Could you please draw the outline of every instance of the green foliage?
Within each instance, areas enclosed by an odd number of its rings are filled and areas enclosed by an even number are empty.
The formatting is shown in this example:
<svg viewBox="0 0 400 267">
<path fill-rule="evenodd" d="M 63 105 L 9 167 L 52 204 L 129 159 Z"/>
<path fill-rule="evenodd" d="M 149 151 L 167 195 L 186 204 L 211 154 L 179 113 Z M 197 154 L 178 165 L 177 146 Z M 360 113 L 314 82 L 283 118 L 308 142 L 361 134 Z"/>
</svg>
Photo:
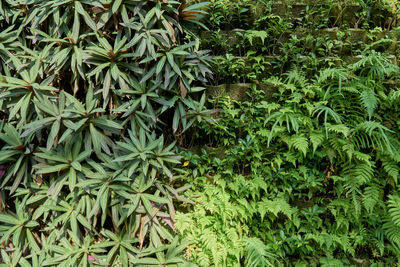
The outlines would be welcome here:
<svg viewBox="0 0 400 267">
<path fill-rule="evenodd" d="M 273 253 L 268 252 L 268 248 L 263 244 L 263 242 L 256 238 L 250 238 L 246 240 L 246 254 L 247 252 L 246 265 L 249 266 L 273 266 L 273 265 L 269 260 L 269 259 L 274 257 Z"/>
<path fill-rule="evenodd" d="M 355 266 L 359 264 L 393 265 L 398 264 L 399 218 L 398 176 L 399 172 L 399 123 L 389 124 L 387 114 L 391 113 L 390 120 L 399 121 L 397 108 L 391 104 L 398 89 L 387 83 L 390 78 L 397 84 L 399 79 L 397 66 L 389 62 L 377 52 L 366 51 L 364 57 L 370 59 L 344 67 L 320 69 L 315 76 L 309 76 L 304 68 L 298 67 L 280 77 L 272 77 L 263 85 L 254 85 L 248 93 L 248 99 L 241 102 L 231 100 L 228 96 L 220 96 L 210 100 L 210 105 L 219 109 L 218 120 L 212 127 L 205 125 L 201 126 L 196 134 L 198 139 L 204 142 L 204 149 L 199 153 L 186 152 L 184 156 L 190 167 L 185 172 L 189 182 L 196 186 L 187 193 L 196 203 L 189 213 L 178 213 L 176 228 L 194 244 L 187 248 L 186 254 L 202 266 L 288 266 Z M 206 141 L 202 136 L 210 136 Z"/>
<path fill-rule="evenodd" d="M 176 138 L 193 125 L 212 121 L 209 116 L 215 111 L 207 109 L 203 86 L 210 74 L 210 58 L 207 51 L 199 50 L 199 40 L 194 34 L 196 29 L 204 26 L 200 20 L 204 17 L 206 3 L 195 4 L 178 1 L 101 0 L 97 1 L 17 1 L 1 0 L 0 6 L 0 263 L 9 266 L 193 266 L 184 260 L 182 252 L 188 244 L 180 241 L 175 232 L 175 207 L 177 201 L 191 202 L 182 195 L 187 188 L 177 171 L 181 156 L 177 154 Z"/>
<path fill-rule="evenodd" d="M 211 50 L 216 57 L 217 64 L 213 69 L 216 84 L 238 82 L 249 82 L 260 81 L 273 75 L 285 73 L 296 65 L 303 65 L 312 77 L 318 69 L 335 66 L 345 66 L 361 59 L 365 62 L 371 60 L 359 57 L 363 51 L 373 49 L 390 55 L 392 60 L 398 52 L 398 9 L 394 1 L 345 1 L 327 0 L 315 2 L 311 1 L 251 1 L 247 0 L 235 1 L 213 0 L 209 8 L 210 15 L 207 25 L 211 32 L 202 32 L 202 46 Z M 245 20 L 240 18 L 243 11 L 247 16 Z M 213 19 L 218 16 L 222 17 L 217 20 Z"/>
<path fill-rule="evenodd" d="M 16 266 L 236 266 L 396 266 L 400 260 L 400 201 L 398 185 L 400 167 L 399 68 L 395 63 L 398 52 L 398 1 L 295 1 L 245 0 L 177 1 L 173 0 L 21 1 L 1 0 L 0 8 L 0 265 Z M 228 96 L 206 97 L 203 86 L 207 83 L 219 84 L 252 83 L 243 102 L 234 101 Z"/>
<path fill-rule="evenodd" d="M 216 95 L 208 104 L 218 110 L 217 123 L 202 125 L 193 132 L 195 136 L 189 144 L 196 145 L 183 155 L 189 168 L 183 173 L 194 187 L 186 194 L 197 203 L 191 208 L 183 205 L 177 217 L 177 230 L 194 243 L 186 250 L 186 255 L 202 266 L 269 266 L 391 266 L 399 263 L 399 229 L 394 221 L 399 171 L 399 127 L 398 106 L 399 68 L 396 61 L 398 53 L 398 1 L 235 1 L 213 0 L 210 6 L 210 16 L 206 23 L 211 32 L 202 32 L 202 46 L 215 55 L 213 85 L 249 83 L 247 95 L 237 102 L 234 93 L 226 86 L 226 95 Z M 248 240 L 252 240 L 252 249 Z"/>
</svg>

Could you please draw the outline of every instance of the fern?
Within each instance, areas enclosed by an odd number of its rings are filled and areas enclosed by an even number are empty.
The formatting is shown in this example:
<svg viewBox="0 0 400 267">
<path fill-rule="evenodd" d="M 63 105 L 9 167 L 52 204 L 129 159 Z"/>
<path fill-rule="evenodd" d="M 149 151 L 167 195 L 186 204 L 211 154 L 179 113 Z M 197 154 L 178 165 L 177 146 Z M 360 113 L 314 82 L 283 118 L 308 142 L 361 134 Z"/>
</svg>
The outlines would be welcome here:
<svg viewBox="0 0 400 267">
<path fill-rule="evenodd" d="M 353 137 L 355 142 L 358 147 L 363 148 L 377 148 L 382 151 L 388 151 L 391 155 L 393 153 L 392 145 L 388 138 L 387 133 L 392 132 L 388 128 L 384 126 L 380 123 L 375 121 L 366 121 L 358 124 L 355 129 Z"/>
<path fill-rule="evenodd" d="M 245 260 L 246 266 L 251 267 L 255 267 L 274 266 L 273 263 L 274 262 L 276 258 L 274 254 L 270 252 L 268 248 L 260 239 L 256 238 L 252 237 L 254 238 L 246 238 L 245 241 L 246 258 Z"/>
<path fill-rule="evenodd" d="M 354 185 L 362 185 L 367 183 L 373 179 L 374 177 L 374 170 L 372 165 L 368 163 L 359 163 L 355 165 L 350 165 L 345 167 L 344 172 L 349 178 L 348 179 L 348 183 L 349 183 L 354 180 Z M 350 191 L 354 191 L 354 190 L 350 190 Z M 357 191 L 359 192 L 359 190 L 356 190 Z"/>
<path fill-rule="evenodd" d="M 197 256 L 197 260 L 198 264 L 202 267 L 207 267 L 211 266 L 211 262 L 209 257 L 206 252 L 200 251 Z"/>
<path fill-rule="evenodd" d="M 389 97 L 390 101 L 393 103 L 394 103 L 400 100 L 400 90 L 395 90 L 397 91 L 391 91 Z"/>
<path fill-rule="evenodd" d="M 349 73 L 344 69 L 338 68 L 330 68 L 322 70 L 321 70 L 317 80 L 317 83 L 321 84 L 329 80 L 329 81 L 334 80 L 338 85 L 339 93 L 342 89 L 342 86 L 343 82 L 349 79 L 350 77 Z M 328 98 L 330 89 L 329 91 L 329 88 L 324 96 L 324 101 Z"/>
<path fill-rule="evenodd" d="M 224 136 L 223 144 L 229 144 L 223 159 L 214 161 L 201 154 L 197 159 L 208 174 L 207 179 L 196 177 L 193 182 L 202 186 L 195 193 L 205 214 L 198 213 L 193 221 L 193 238 L 200 240 L 204 230 L 207 236 L 212 233 L 217 237 L 211 242 L 217 242 L 221 252 L 217 254 L 204 240 L 196 243 L 199 251 L 204 251 L 208 255 L 211 265 L 216 263 L 222 266 L 262 266 L 275 265 L 290 266 L 296 264 L 331 266 L 348 266 L 360 257 L 383 266 L 394 266 L 397 246 L 400 241 L 400 218 L 398 198 L 394 198 L 400 170 L 399 118 L 396 105 L 400 95 L 393 87 L 398 81 L 398 73 L 392 72 L 397 68 L 385 60 L 381 54 L 365 54 L 359 63 L 348 66 L 327 68 L 322 70 L 303 68 L 295 64 L 290 72 L 267 79 L 268 84 L 278 92 L 272 94 L 263 92 L 264 88 L 254 85 L 248 101 L 231 103 L 225 102 L 221 105 L 229 114 L 221 112 L 218 129 L 205 128 L 213 145 L 221 145 L 219 131 L 230 132 L 229 137 Z M 263 257 L 264 250 L 276 256 L 279 260 Z M 253 57 L 258 51 L 247 53 Z M 251 137 L 251 142 L 245 141 L 246 136 Z M 212 134 L 217 135 L 215 143 Z M 391 193 L 391 199 L 384 203 Z M 195 227 L 203 230 L 196 232 Z M 270 264 L 263 262 L 270 259 Z"/>
<path fill-rule="evenodd" d="M 274 214 L 276 218 L 280 212 L 287 216 L 290 219 L 295 212 L 295 209 L 290 206 L 283 198 L 276 198 L 275 200 L 263 199 L 263 201 L 259 202 L 258 206 L 258 210 L 260 214 L 262 219 L 263 219 L 266 213 L 269 212 L 273 214 Z"/>
<path fill-rule="evenodd" d="M 400 246 L 400 197 L 397 195 L 391 195 L 390 194 L 388 202 L 387 200 L 388 212 L 388 216 L 385 221 L 383 228 L 388 239 L 392 242 Z"/>
<path fill-rule="evenodd" d="M 218 254 L 218 244 L 215 233 L 209 228 L 204 228 L 200 237 L 200 240 L 205 249 L 206 249 L 211 252 L 211 254 L 213 258 L 213 262 L 218 262 L 219 255 Z"/>
<path fill-rule="evenodd" d="M 380 190 L 380 189 L 379 185 L 375 184 L 372 184 L 364 189 L 363 200 L 363 202 L 364 206 L 368 213 L 372 213 L 376 204 L 379 202 Z"/>
<path fill-rule="evenodd" d="M 389 240 L 394 243 L 400 246 L 400 227 L 397 225 L 389 218 L 389 219 L 385 220 L 387 221 L 383 224 L 383 228 L 388 239 Z"/>
<path fill-rule="evenodd" d="M 343 262 L 337 259 L 333 258 L 323 258 L 320 260 L 321 266 L 322 267 L 342 267 L 347 266 L 343 264 Z"/>
<path fill-rule="evenodd" d="M 283 125 L 281 124 L 286 123 L 287 130 L 290 134 L 291 131 L 297 132 L 299 128 L 299 120 L 292 110 L 288 109 L 281 109 L 281 110 L 274 113 L 267 117 L 264 123 L 264 127 L 268 122 L 273 121 L 275 121 L 273 125 L 272 126 L 271 131 L 268 137 L 267 143 L 269 145 L 272 138 L 275 133 L 275 130 L 278 125 Z"/>
<path fill-rule="evenodd" d="M 325 126 L 326 128 L 329 132 L 340 133 L 344 135 L 346 138 L 349 134 L 350 130 L 346 125 L 342 124 L 335 124 L 335 125 L 328 123 L 326 123 Z"/>
<path fill-rule="evenodd" d="M 317 120 L 323 112 L 324 116 L 324 123 L 326 124 L 328 120 L 328 117 L 330 117 L 337 123 L 342 123 L 342 120 L 339 114 L 337 114 L 334 110 L 329 107 L 325 106 L 320 106 L 315 108 L 312 114 L 314 116 L 317 112 Z"/>
<path fill-rule="evenodd" d="M 360 95 L 360 99 L 362 103 L 367 111 L 370 121 L 377 106 L 378 101 L 377 100 L 374 90 L 370 89 L 366 89 L 362 91 Z"/>
<path fill-rule="evenodd" d="M 307 87 L 308 83 L 307 76 L 306 78 L 306 73 L 302 71 L 298 68 L 295 68 L 287 73 L 287 77 L 285 81 L 286 83 L 286 85 L 291 85 L 301 87 Z M 294 90 L 297 87 L 293 87 Z"/>
<path fill-rule="evenodd" d="M 370 164 L 371 156 L 368 154 L 357 151 L 354 151 L 354 156 L 357 160 L 362 161 L 366 163 Z"/>
<path fill-rule="evenodd" d="M 372 51 L 368 54 L 364 54 L 362 58 L 357 62 L 351 65 L 350 68 L 354 71 L 359 71 L 361 75 L 366 75 L 369 79 L 374 80 L 379 80 L 394 73 L 398 72 L 399 67 L 395 65 L 391 62 L 384 56 L 378 52 Z"/>
<path fill-rule="evenodd" d="M 289 140 L 289 147 L 293 147 L 298 150 L 302 152 L 305 157 L 308 150 L 308 144 L 309 146 L 308 139 L 302 134 L 298 134 L 300 135 L 292 135 L 290 139 Z"/>
<path fill-rule="evenodd" d="M 310 141 L 313 147 L 313 153 L 315 153 L 318 148 L 323 142 L 325 139 L 325 135 L 320 131 L 312 131 L 309 136 Z"/>
<path fill-rule="evenodd" d="M 389 210 L 388 210 L 390 217 L 394 224 L 400 227 L 400 196 L 396 195 L 390 195 L 389 197 L 388 204 Z"/>
<path fill-rule="evenodd" d="M 400 169 L 397 162 L 386 158 L 385 157 L 382 161 L 383 168 L 388 175 L 393 178 L 394 181 L 397 186 L 398 182 L 398 181 Z"/>
<path fill-rule="evenodd" d="M 262 42 L 263 45 L 265 40 L 268 36 L 269 36 L 267 31 L 253 30 L 247 30 L 245 34 L 245 38 L 249 41 L 252 46 L 253 44 L 253 39 L 258 38 L 260 38 Z"/>
</svg>

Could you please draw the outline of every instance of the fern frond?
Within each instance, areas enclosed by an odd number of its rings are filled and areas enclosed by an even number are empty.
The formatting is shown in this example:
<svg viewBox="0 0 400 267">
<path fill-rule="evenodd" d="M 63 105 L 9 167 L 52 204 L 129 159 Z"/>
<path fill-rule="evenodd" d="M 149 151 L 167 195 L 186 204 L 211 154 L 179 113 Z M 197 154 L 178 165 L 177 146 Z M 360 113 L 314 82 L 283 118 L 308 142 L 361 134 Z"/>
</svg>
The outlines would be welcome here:
<svg viewBox="0 0 400 267">
<path fill-rule="evenodd" d="M 390 194 L 388 202 L 387 200 L 388 206 L 388 215 L 383 226 L 383 228 L 387 237 L 390 241 L 394 243 L 398 246 L 400 246 L 400 196 L 396 195 L 391 195 Z"/>
<path fill-rule="evenodd" d="M 259 30 L 247 30 L 244 35 L 247 40 L 249 40 L 250 44 L 253 45 L 253 39 L 258 38 L 260 38 L 263 44 L 264 44 L 265 39 L 269 36 L 267 31 Z"/>
<path fill-rule="evenodd" d="M 357 151 L 354 151 L 354 155 L 356 159 L 364 162 L 370 165 L 371 156 L 368 154 Z"/>
<path fill-rule="evenodd" d="M 389 210 L 388 210 L 390 217 L 394 224 L 400 227 L 400 196 L 396 195 L 390 195 L 389 197 L 388 204 Z"/>
<path fill-rule="evenodd" d="M 193 221 L 189 214 L 186 214 L 181 212 L 177 212 L 175 216 L 176 221 L 174 224 L 176 228 L 181 234 L 186 231 L 190 230 L 190 229 L 193 225 L 194 222 Z"/>
<path fill-rule="evenodd" d="M 286 123 L 286 127 L 289 134 L 292 130 L 293 131 L 297 133 L 299 128 L 299 120 L 295 114 L 293 110 L 286 108 L 273 113 L 265 119 L 264 126 L 270 121 L 274 121 L 274 123 L 272 126 L 270 134 L 269 134 L 267 143 L 268 147 L 273 136 L 276 132 L 276 129 L 278 125 L 282 126 L 283 123 Z"/>
<path fill-rule="evenodd" d="M 370 53 L 366 55 L 364 54 L 360 60 L 350 66 L 353 71 L 359 71 L 361 75 L 366 75 L 369 79 L 374 80 L 378 80 L 397 72 L 398 72 L 399 67 L 393 64 L 390 60 L 380 53 L 375 51 L 371 51 Z"/>
<path fill-rule="evenodd" d="M 386 159 L 382 159 L 382 162 L 383 168 L 387 174 L 391 177 L 392 177 L 397 185 L 399 176 L 400 168 L 398 164 L 398 163 L 392 160 L 385 158 Z"/>
<path fill-rule="evenodd" d="M 211 264 L 209 256 L 205 252 L 201 251 L 197 254 L 197 263 L 202 267 L 207 267 L 211 266 Z"/>
<path fill-rule="evenodd" d="M 376 108 L 378 103 L 374 90 L 373 90 L 369 88 L 364 90 L 363 90 L 360 95 L 360 98 L 361 102 L 367 111 L 370 120 Z"/>
<path fill-rule="evenodd" d="M 391 91 L 389 97 L 389 98 L 391 102 L 395 102 L 399 100 L 400 100 L 400 90 L 395 90 L 397 91 Z"/>
<path fill-rule="evenodd" d="M 213 256 L 213 260 L 214 262 L 218 262 L 219 260 L 218 248 L 218 244 L 217 239 L 215 233 L 210 229 L 212 228 L 205 228 L 207 229 L 203 229 L 202 234 L 200 237 L 201 242 L 203 246 L 206 250 L 210 251 L 212 256 Z"/>
<path fill-rule="evenodd" d="M 313 153 L 315 153 L 317 149 L 323 142 L 325 139 L 325 135 L 321 132 L 323 131 L 314 131 L 310 133 L 309 138 L 311 143 L 313 147 Z"/>
<path fill-rule="evenodd" d="M 268 188 L 268 184 L 266 182 L 264 177 L 260 176 L 257 176 L 252 180 L 251 185 L 253 187 L 251 191 L 251 192 L 253 199 L 259 198 L 262 191 L 267 192 Z"/>
<path fill-rule="evenodd" d="M 338 212 L 339 208 L 339 207 L 343 209 L 344 215 L 347 215 L 351 209 L 351 204 L 349 199 L 345 198 L 340 198 L 338 199 L 332 200 L 329 204 L 329 208 L 334 215 Z"/>
<path fill-rule="evenodd" d="M 367 183 L 373 179 L 374 175 L 373 163 L 358 163 L 358 164 L 346 166 L 345 169 L 345 173 L 350 177 L 355 179 L 355 181 L 358 185 L 362 185 Z"/>
<path fill-rule="evenodd" d="M 356 165 L 353 171 L 353 173 L 360 182 L 362 184 L 368 183 L 370 181 L 374 178 L 374 170 L 372 165 L 367 163 L 362 163 Z"/>
<path fill-rule="evenodd" d="M 245 244 L 246 258 L 245 260 L 246 266 L 251 267 L 257 267 L 274 266 L 273 263 L 275 260 L 275 255 L 269 251 L 268 247 L 259 239 L 254 237 L 252 238 L 246 238 L 245 240 Z"/>
<path fill-rule="evenodd" d="M 375 121 L 364 121 L 366 122 L 359 123 L 356 127 L 354 133 L 354 142 L 361 148 L 373 148 L 377 147 L 379 149 L 383 151 L 387 150 L 390 154 L 394 154 L 393 153 L 392 145 L 386 133 L 392 132 L 391 130 L 384 126 L 380 123 Z"/>
<path fill-rule="evenodd" d="M 324 114 L 324 123 L 327 123 L 328 119 L 328 117 L 330 117 L 337 123 L 342 123 L 342 120 L 339 114 L 336 113 L 332 108 L 325 106 L 318 106 L 320 107 L 316 107 L 313 112 L 312 115 L 313 117 L 317 112 L 317 119 L 319 119 L 320 115 Z"/>
<path fill-rule="evenodd" d="M 357 196 L 356 191 L 352 191 L 351 194 L 352 199 L 354 207 L 355 214 L 357 215 L 357 220 L 359 219 L 358 216 L 360 215 L 361 211 L 361 205 L 358 195 Z"/>
<path fill-rule="evenodd" d="M 312 115 L 313 117 L 316 113 L 317 115 L 317 120 L 319 120 L 320 115 L 324 114 L 323 119 L 324 117 L 324 121 L 326 136 L 328 136 L 328 130 L 327 126 L 328 118 L 332 118 L 336 123 L 341 124 L 342 122 L 342 120 L 339 114 L 336 113 L 332 108 L 325 106 L 321 106 L 317 107 L 313 110 Z"/>
<path fill-rule="evenodd" d="M 320 260 L 321 266 L 322 267 L 342 267 L 346 266 L 343 262 L 337 259 L 331 258 L 323 258 Z"/>
<path fill-rule="evenodd" d="M 299 134 L 297 135 L 292 135 L 288 141 L 290 142 L 288 143 L 290 148 L 293 147 L 298 150 L 302 152 L 304 152 L 303 153 L 305 157 L 308 150 L 308 140 L 303 134 Z"/>
<path fill-rule="evenodd" d="M 389 240 L 394 243 L 400 246 L 400 226 L 396 225 L 390 218 L 383 224 L 383 228 L 388 239 Z"/>
<path fill-rule="evenodd" d="M 276 198 L 275 200 L 263 199 L 263 201 L 259 202 L 258 205 L 258 212 L 260 213 L 262 220 L 267 212 L 273 213 L 277 218 L 279 212 L 283 213 L 285 215 L 289 218 L 296 212 L 296 209 L 292 208 L 283 198 Z"/>
<path fill-rule="evenodd" d="M 349 79 L 350 77 L 349 73 L 344 69 L 340 68 L 328 68 L 321 70 L 317 80 L 318 83 L 321 83 L 330 80 L 337 80 L 340 86 L 341 81 Z"/>
<path fill-rule="evenodd" d="M 325 124 L 327 130 L 331 132 L 340 133 L 344 135 L 346 138 L 349 134 L 350 130 L 346 125 L 342 124 L 335 124 L 335 125 L 328 123 Z"/>
<path fill-rule="evenodd" d="M 364 189 L 363 200 L 363 202 L 364 206 L 368 213 L 371 213 L 373 210 L 376 204 L 378 203 L 380 194 L 380 189 L 379 185 L 374 183 L 375 184 L 373 184 L 369 186 Z"/>
<path fill-rule="evenodd" d="M 306 87 L 308 83 L 307 80 L 305 73 L 298 68 L 294 68 L 294 69 L 290 71 L 287 73 L 287 77 L 285 81 L 286 83 L 301 87 Z"/>
<path fill-rule="evenodd" d="M 242 246 L 242 243 L 240 238 L 235 228 L 229 227 L 230 228 L 226 228 L 225 233 L 229 241 L 232 242 L 233 247 L 238 247 L 238 248 Z"/>
</svg>

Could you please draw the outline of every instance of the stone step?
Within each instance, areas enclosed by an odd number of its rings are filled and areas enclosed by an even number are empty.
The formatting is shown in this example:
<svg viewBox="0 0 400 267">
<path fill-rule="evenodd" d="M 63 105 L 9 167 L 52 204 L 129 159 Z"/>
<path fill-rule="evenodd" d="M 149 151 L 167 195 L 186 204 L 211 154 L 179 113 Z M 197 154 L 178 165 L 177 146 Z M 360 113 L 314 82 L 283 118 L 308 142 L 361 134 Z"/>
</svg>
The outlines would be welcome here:
<svg viewBox="0 0 400 267">
<path fill-rule="evenodd" d="M 214 76 L 214 83 L 218 84 L 223 83 L 244 83 L 252 81 L 260 81 L 272 75 L 279 75 L 287 71 L 297 65 L 311 66 L 313 70 L 330 66 L 340 67 L 355 63 L 362 59 L 363 55 L 340 57 L 323 57 L 318 62 L 318 58 L 301 55 L 296 57 L 283 59 L 281 55 L 270 55 L 268 56 L 262 56 L 262 59 L 259 58 L 255 60 L 247 57 L 240 57 L 226 56 L 224 57 L 220 56 L 214 57 L 214 65 L 212 65 Z M 386 57 L 394 64 L 398 65 L 398 58 L 392 54 Z"/>
<path fill-rule="evenodd" d="M 347 56 L 343 57 L 333 56 L 323 57 L 323 58 L 332 62 L 337 62 L 338 64 L 342 63 L 351 64 L 355 63 L 362 59 L 364 57 L 361 55 L 357 55 L 355 56 Z M 281 56 L 279 55 L 264 55 L 266 56 L 263 56 L 265 62 L 275 62 L 281 60 Z M 233 61 L 245 61 L 247 65 L 248 64 L 252 64 L 248 62 L 250 58 L 246 57 L 235 56 L 230 59 Z M 399 62 L 397 57 L 394 55 L 389 55 L 388 54 L 387 59 L 391 61 L 393 64 L 398 65 Z M 214 56 L 213 58 L 215 62 L 226 59 L 226 57 L 222 56 Z M 296 59 L 307 59 L 307 56 L 301 55 L 296 57 Z"/>
<path fill-rule="evenodd" d="M 324 19 L 329 19 L 331 26 L 335 26 L 348 25 L 349 27 L 353 27 L 362 23 L 364 21 L 356 16 L 356 14 L 360 14 L 363 10 L 361 6 L 356 3 L 324 5 L 325 4 L 318 3 L 318 1 L 314 1 L 313 3 L 297 3 L 289 4 L 282 2 L 277 2 L 272 5 L 271 9 L 271 13 L 278 16 L 288 18 L 293 21 L 304 21 L 307 14 L 314 13 L 314 17 L 312 14 L 310 20 L 317 20 L 318 12 L 320 16 L 326 15 Z M 259 5 L 252 9 L 252 16 L 255 21 L 265 14 L 265 8 Z M 327 12 L 323 13 L 325 9 Z"/>
<path fill-rule="evenodd" d="M 273 94 L 278 93 L 279 91 L 277 86 L 273 84 L 265 82 L 262 83 L 256 82 L 252 83 L 245 83 L 210 85 L 206 86 L 206 91 L 209 96 L 216 98 L 227 97 L 228 95 L 230 99 L 234 101 L 241 101 L 252 100 L 249 96 L 256 86 L 257 90 L 263 90 L 265 93 L 265 100 L 268 101 L 272 100 Z M 394 89 L 398 88 L 399 84 L 393 80 L 388 80 L 386 83 L 387 86 Z"/>
<path fill-rule="evenodd" d="M 288 3 L 288 1 L 278 1 L 267 6 L 261 3 L 248 2 L 241 3 L 238 1 L 240 6 L 232 9 L 229 16 L 232 18 L 241 17 L 240 21 L 227 21 L 225 24 L 221 25 L 221 29 L 229 30 L 243 25 L 240 24 L 246 24 L 251 30 L 254 26 L 263 27 L 260 21 L 268 16 L 270 20 L 274 18 L 270 15 L 278 16 L 288 22 L 301 25 L 308 24 L 319 27 L 321 25 L 325 24 L 329 27 L 341 27 L 360 28 L 367 27 L 372 28 L 379 26 L 389 29 L 400 26 L 400 19 L 395 10 L 385 9 L 378 9 L 374 6 L 361 5 L 350 1 L 334 1 L 327 3 L 323 1 L 315 1 Z M 245 10 L 249 10 L 243 14 L 239 14 L 239 10 Z"/>
<path fill-rule="evenodd" d="M 295 30 L 278 36 L 269 37 L 266 31 L 263 40 L 258 36 L 262 36 L 264 32 L 240 29 L 236 29 L 229 31 L 205 31 L 200 34 L 203 49 L 211 49 L 214 55 L 219 55 L 229 53 L 236 55 L 245 55 L 246 51 L 263 49 L 263 52 L 272 53 L 278 53 L 279 50 L 284 50 L 282 44 L 292 41 L 294 45 L 301 45 L 307 50 L 316 50 L 319 48 L 327 49 L 326 45 L 332 45 L 330 49 L 339 55 L 347 55 L 354 54 L 354 51 L 363 50 L 368 44 L 373 49 L 392 53 L 396 54 L 398 47 L 398 41 L 400 38 L 400 30 L 379 30 L 349 29 L 345 31 L 335 28 L 331 28 L 316 30 L 312 30 L 305 28 L 296 28 Z M 251 35 L 256 36 L 250 39 Z M 327 44 L 329 40 L 332 44 Z M 281 51 L 285 53 L 288 51 Z"/>
<path fill-rule="evenodd" d="M 265 99 L 267 100 L 271 98 L 273 93 L 276 93 L 278 88 L 272 84 L 264 83 L 237 83 L 235 84 L 229 84 L 211 85 L 207 86 L 206 90 L 209 95 L 216 98 L 221 97 L 229 96 L 231 100 L 238 101 L 244 101 L 250 99 L 248 95 L 251 91 L 253 86 L 257 86 L 258 89 L 263 89 L 266 94 L 267 98 Z"/>
</svg>

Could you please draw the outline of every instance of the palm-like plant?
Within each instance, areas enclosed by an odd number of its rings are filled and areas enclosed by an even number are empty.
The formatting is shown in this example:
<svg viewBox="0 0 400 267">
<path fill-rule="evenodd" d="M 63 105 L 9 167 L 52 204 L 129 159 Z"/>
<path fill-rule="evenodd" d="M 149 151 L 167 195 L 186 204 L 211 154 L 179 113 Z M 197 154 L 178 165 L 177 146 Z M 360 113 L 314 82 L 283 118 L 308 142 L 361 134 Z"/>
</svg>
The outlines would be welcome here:
<svg viewBox="0 0 400 267">
<path fill-rule="evenodd" d="M 167 243 L 174 240 L 174 201 L 188 201 L 182 194 L 186 187 L 175 190 L 172 182 L 177 179 L 174 168 L 179 162 L 171 129 L 172 122 L 166 114 L 177 107 L 183 114 L 190 114 L 192 108 L 199 110 L 195 95 L 204 89 L 202 84 L 210 73 L 208 52 L 198 51 L 195 40 L 183 39 L 192 18 L 185 18 L 185 27 L 173 17 L 179 14 L 180 1 L 139 1 L 135 0 L 99 1 L 74 0 L 56 1 L 31 0 L 7 1 L 0 2 L 0 57 L 2 61 L 0 68 L 0 225 L 1 251 L 0 262 L 13 266 L 87 266 L 95 264 L 114 264 L 118 262 L 124 266 L 132 265 L 142 250 L 141 258 L 159 257 L 158 262 L 178 265 L 177 255 L 182 249 L 164 259 L 159 258 Z M 199 101 L 203 118 L 205 100 Z M 187 119 L 182 116 L 174 120 L 174 124 Z M 190 97 L 191 104 L 182 104 Z M 190 6 L 184 8 L 189 13 Z"/>
<path fill-rule="evenodd" d="M 113 47 L 108 42 L 106 38 L 98 36 L 96 41 L 101 45 L 99 46 L 93 43 L 88 47 L 86 53 L 87 57 L 85 60 L 86 64 L 95 65 L 96 67 L 88 73 L 88 76 L 95 76 L 97 84 L 100 78 L 103 82 L 103 99 L 108 99 L 109 92 L 113 82 L 117 82 L 121 88 L 127 89 L 126 81 L 128 80 L 128 76 L 123 70 L 127 69 L 134 73 L 139 73 L 140 75 L 143 71 L 142 69 L 126 62 L 124 59 L 129 58 L 135 58 L 137 55 L 133 53 L 127 53 L 127 50 L 134 44 L 130 43 L 127 43 L 127 38 L 118 33 Z"/>
<path fill-rule="evenodd" d="M 167 175 L 171 180 L 173 176 L 166 163 L 179 163 L 177 156 L 171 151 L 175 143 L 173 143 L 167 147 L 164 147 L 164 141 L 163 136 L 155 140 L 155 134 L 146 133 L 142 127 L 139 131 L 139 135 L 135 135 L 135 132 L 129 130 L 130 139 L 125 138 L 125 142 L 119 142 L 117 143 L 125 155 L 116 158 L 115 161 L 130 161 L 129 174 L 140 172 L 146 175 L 150 174 L 152 179 L 156 178 L 156 174 L 161 173 Z"/>
<path fill-rule="evenodd" d="M 56 197 L 59 193 L 65 183 L 67 183 L 70 191 L 74 191 L 77 182 L 82 179 L 82 176 L 89 171 L 88 168 L 83 165 L 84 161 L 89 157 L 92 152 L 91 150 L 86 150 L 82 151 L 82 141 L 79 135 L 78 138 L 69 140 L 69 142 L 65 146 L 65 151 L 63 147 L 59 147 L 56 150 L 48 151 L 39 148 L 40 152 L 34 154 L 37 158 L 38 164 L 34 165 L 34 168 L 37 169 L 36 174 L 43 175 L 55 174 L 59 175 L 57 182 L 53 183 L 49 191 L 49 195 Z M 75 143 L 72 145 L 72 140 Z M 44 163 L 43 160 L 47 160 Z"/>
<path fill-rule="evenodd" d="M 86 93 L 85 104 L 83 104 L 77 99 L 71 95 L 65 92 L 64 93 L 67 99 L 67 101 L 71 103 L 69 111 L 76 115 L 70 120 L 68 120 L 68 128 L 60 140 L 60 143 L 73 132 L 77 134 L 81 132 L 84 137 L 86 149 L 93 149 L 96 153 L 100 153 L 103 151 L 110 155 L 110 147 L 112 147 L 114 143 L 104 132 L 105 131 L 111 134 L 119 134 L 123 127 L 121 124 L 108 118 L 105 114 L 105 109 L 98 107 L 99 100 L 95 98 L 91 86 Z M 104 114 L 103 116 L 99 116 L 99 113 Z"/>
<path fill-rule="evenodd" d="M 9 245 L 10 241 L 16 247 L 17 247 L 19 251 L 23 251 L 27 245 L 28 245 L 31 250 L 36 253 L 37 253 L 41 250 L 34 237 L 36 233 L 32 230 L 40 225 L 38 222 L 31 219 L 28 213 L 24 209 L 26 198 L 21 202 L 17 200 L 15 204 L 16 206 L 16 213 L 11 212 L 6 214 L 0 214 L 0 219 L 3 224 L 0 229 L 1 229 L 1 236 L 0 243 L 4 242 Z"/>
<path fill-rule="evenodd" d="M 31 143 L 33 136 L 26 138 L 20 138 L 21 130 L 17 131 L 12 125 L 6 124 L 3 129 L 4 133 L 0 133 L 0 139 L 6 144 L 0 152 L 0 164 L 8 163 L 7 173 L 4 174 L 4 178 L 0 177 L 2 180 L 1 184 L 1 188 L 5 188 L 11 179 L 11 178 L 15 178 L 13 184 L 10 188 L 10 194 L 14 193 L 17 188 L 19 187 L 22 180 L 24 184 L 30 183 L 32 162 L 32 154 L 34 150 L 34 147 Z"/>
<path fill-rule="evenodd" d="M 37 81 L 41 79 L 41 63 L 39 60 L 32 64 L 30 70 L 23 69 L 19 71 L 20 78 L 13 77 L 12 75 L 2 76 L 2 80 L 0 82 L 0 99 L 4 99 L 5 101 L 4 105 L 6 106 L 9 115 L 8 120 L 13 120 L 18 113 L 19 116 L 19 126 L 26 124 L 28 116 L 32 116 L 32 112 L 30 112 L 31 105 L 30 105 L 35 96 L 47 95 L 52 92 L 54 93 L 58 90 L 50 85 L 52 76 L 39 82 Z M 10 56 L 12 63 L 16 68 L 24 68 L 24 63 L 15 56 Z"/>
<path fill-rule="evenodd" d="M 95 263 L 100 263 L 98 255 L 106 252 L 102 244 L 95 244 L 89 235 L 84 238 L 80 238 L 73 233 L 74 232 L 69 231 L 68 234 L 69 238 L 64 237 L 60 240 L 59 245 L 49 247 L 50 251 L 52 251 L 54 255 L 52 258 L 48 258 L 43 262 L 43 266 L 52 266 L 56 265 L 61 266 L 90 266 L 92 262 Z"/>
</svg>

